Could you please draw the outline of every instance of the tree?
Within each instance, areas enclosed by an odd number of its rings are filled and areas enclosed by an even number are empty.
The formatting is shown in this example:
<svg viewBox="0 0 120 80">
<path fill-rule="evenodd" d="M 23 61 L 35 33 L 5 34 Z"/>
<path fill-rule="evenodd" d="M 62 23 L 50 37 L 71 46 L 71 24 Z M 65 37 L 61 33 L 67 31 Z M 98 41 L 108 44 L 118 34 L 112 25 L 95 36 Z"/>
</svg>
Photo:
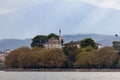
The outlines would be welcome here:
<svg viewBox="0 0 120 80">
<path fill-rule="evenodd" d="M 20 68 L 29 67 L 29 62 L 30 64 L 29 60 L 30 62 L 30 55 L 29 57 L 30 52 L 30 48 L 26 47 L 21 47 L 23 48 L 19 48 L 11 52 L 10 53 L 6 58 L 5 62 L 5 66 L 9 68 Z"/>
<path fill-rule="evenodd" d="M 120 52 L 120 41 L 113 41 L 113 47 L 116 51 Z"/>
<path fill-rule="evenodd" d="M 59 36 L 53 33 L 49 34 L 48 36 L 44 35 L 39 35 L 35 36 L 32 40 L 31 47 L 42 47 L 43 49 L 44 45 L 45 44 L 46 44 L 50 38 L 54 37 L 59 40 Z M 62 38 L 61 44 L 64 42 Z"/>
<path fill-rule="evenodd" d="M 94 50 L 92 46 L 91 48 L 91 44 L 90 46 L 87 46 L 83 48 L 80 49 L 83 51 L 87 51 L 88 52 Z"/>
<path fill-rule="evenodd" d="M 51 37 L 56 37 L 54 38 L 59 39 L 59 36 L 53 33 L 52 33 L 48 35 L 48 39 L 53 38 Z"/>
<path fill-rule="evenodd" d="M 81 47 L 83 48 L 87 46 L 91 46 L 92 48 L 97 49 L 97 48 L 96 44 L 93 39 L 89 38 L 87 38 L 83 40 L 80 42 Z"/>
<path fill-rule="evenodd" d="M 5 62 L 5 66 L 8 68 L 24 68 L 22 69 L 30 68 L 34 68 L 32 69 L 37 68 L 60 68 L 64 67 L 64 63 L 66 62 L 66 55 L 64 55 L 64 51 L 63 53 L 62 49 L 57 49 L 47 50 L 43 48 L 34 47 L 33 49 L 27 48 L 28 47 L 24 47 L 17 49 L 11 52 L 10 53 L 6 58 Z"/>
<path fill-rule="evenodd" d="M 44 35 L 38 35 L 32 39 L 31 47 L 44 47 L 44 45 L 47 41 L 47 39 L 48 37 Z"/>
<path fill-rule="evenodd" d="M 18 58 L 19 68 L 29 68 L 31 65 L 31 55 L 32 57 L 31 53 L 31 49 L 27 47 L 22 47 L 16 50 L 16 51 Z"/>
<path fill-rule="evenodd" d="M 103 47 L 105 48 L 101 48 L 98 52 L 98 56 L 100 63 L 100 67 L 103 68 L 115 68 L 115 67 L 117 64 L 118 58 L 118 54 L 113 47 Z"/>
<path fill-rule="evenodd" d="M 59 68 L 63 67 L 66 60 L 66 57 L 61 49 L 52 49 L 50 50 L 44 50 L 44 51 L 41 56 L 41 66 L 45 68 Z"/>
<path fill-rule="evenodd" d="M 73 64 L 76 59 L 76 55 L 77 55 L 76 51 L 77 47 L 71 46 L 67 47 L 64 47 L 63 49 L 64 53 L 67 57 L 67 61 L 65 66 L 68 68 L 72 68 L 73 66 Z"/>
<path fill-rule="evenodd" d="M 18 59 L 18 55 L 17 55 L 16 51 L 12 51 L 8 56 L 6 56 L 5 64 L 6 68 L 17 68 L 19 65 Z"/>
<path fill-rule="evenodd" d="M 77 55 L 76 60 L 74 64 L 74 67 L 79 68 L 116 68 L 116 66 L 118 62 L 118 55 L 112 47 L 105 47 L 99 50 L 95 50 L 88 52 L 84 52 Z"/>
<path fill-rule="evenodd" d="M 74 67 L 77 68 L 95 68 L 97 63 L 96 63 L 95 59 L 96 61 L 97 59 L 96 51 L 91 51 L 89 52 L 83 52 L 79 54 L 76 56 L 76 60 L 74 64 Z"/>
</svg>

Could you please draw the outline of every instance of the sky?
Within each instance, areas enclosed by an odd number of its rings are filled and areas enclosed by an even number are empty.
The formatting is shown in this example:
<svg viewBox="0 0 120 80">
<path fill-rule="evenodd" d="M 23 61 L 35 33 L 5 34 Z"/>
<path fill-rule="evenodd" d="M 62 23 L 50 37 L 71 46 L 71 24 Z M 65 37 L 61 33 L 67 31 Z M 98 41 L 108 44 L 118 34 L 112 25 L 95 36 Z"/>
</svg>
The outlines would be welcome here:
<svg viewBox="0 0 120 80">
<path fill-rule="evenodd" d="M 48 34 L 52 32 L 53 32 L 57 33 L 59 29 L 62 29 L 63 33 L 63 35 L 66 34 L 77 34 L 81 33 L 100 34 L 107 34 L 108 36 L 108 33 L 112 35 L 117 33 L 120 34 L 119 29 L 120 29 L 119 26 L 120 26 L 119 22 L 116 22 L 120 19 L 117 19 L 120 17 L 119 14 L 118 14 L 120 10 L 120 0 L 0 0 L 0 35 L 0 39 L 13 38 L 17 38 L 21 39 L 34 37 L 35 35 L 42 34 Z M 77 11 L 81 9 L 84 9 L 82 4 L 81 3 L 85 3 L 98 7 L 100 7 L 100 10 L 95 9 L 90 11 L 89 15 L 85 13 L 85 14 L 82 15 L 86 16 L 82 18 L 82 16 L 78 18 L 75 17 L 75 21 L 71 19 L 74 18 L 73 14 L 74 15 L 77 14 Z M 119 15 L 114 16 L 115 20 L 113 24 L 109 23 L 113 21 L 109 21 L 103 24 L 110 25 L 110 27 L 107 26 L 106 28 L 102 25 L 103 23 L 99 21 L 103 21 L 108 20 L 108 16 L 107 18 L 106 16 L 114 14 L 115 13 Z M 41 13 L 39 14 L 31 12 L 30 13 L 31 8 L 35 9 L 38 5 L 39 8 Z M 64 2 L 67 3 L 79 3 L 81 4 L 73 4 L 71 8 L 70 5 L 68 5 L 64 4 Z M 80 14 L 84 13 L 85 10 L 81 10 L 81 12 L 79 11 Z M 103 26 L 103 28 L 97 27 L 99 22 L 100 23 L 99 26 Z M 68 27 L 64 27 L 66 26 L 70 26 L 76 26 L 74 27 L 69 27 L 69 29 L 68 31 Z M 69 25 L 67 24 L 63 23 L 67 21 L 69 22 Z M 59 3 L 63 2 L 63 7 Z M 40 17 L 44 18 L 42 20 L 37 18 L 42 18 Z M 92 21 L 90 21 L 90 18 L 93 18 Z M 33 10 L 33 11 L 38 12 L 37 10 Z M 96 31 L 96 29 L 99 29 L 99 31 Z M 33 16 L 32 13 L 37 15 L 35 15 Z M 97 15 L 98 13 L 102 13 L 98 15 Z M 76 21 L 78 20 L 82 22 L 80 22 Z M 52 24 L 53 22 L 57 24 Z M 116 29 L 114 29 L 115 27 L 113 26 L 116 26 Z M 73 17 L 69 17 L 69 16 L 73 16 Z M 39 30 L 42 28 L 43 30 Z M 86 6 L 87 5 L 83 6 L 86 7 Z M 33 20 L 34 20 L 36 21 L 31 21 Z M 44 25 L 46 27 L 43 27 Z M 104 30 L 101 29 L 105 28 L 104 29 Z M 44 30 L 45 28 L 47 30 Z M 110 14 L 108 13 L 111 12 Z M 96 15 L 98 16 L 93 16 Z M 53 18 L 52 20 L 50 19 Z M 32 20 L 30 21 L 31 18 Z M 39 20 L 40 22 L 37 21 Z M 69 8 L 70 6 L 70 10 Z M 111 17 L 110 19 L 112 19 Z M 14 22 L 14 26 L 13 24 Z M 38 26 L 39 24 L 39 28 Z M 42 27 L 40 27 L 41 25 Z M 62 25 L 63 27 L 61 27 Z M 48 4 L 45 4 L 46 3 Z M 53 3 L 55 4 L 52 4 Z M 82 6 L 79 6 L 80 5 Z M 61 16 L 58 16 L 59 15 Z M 29 17 L 26 17 L 27 16 Z M 38 17 L 35 17 L 36 16 Z M 79 19 L 80 18 L 82 19 Z M 61 23 L 63 24 L 60 24 Z M 74 25 L 73 24 L 74 22 Z M 29 26 L 31 27 L 28 27 Z M 110 28 L 112 29 L 109 29 Z"/>
<path fill-rule="evenodd" d="M 27 6 L 31 6 L 39 4 L 45 2 L 60 2 L 64 1 L 69 2 L 84 2 L 94 5 L 102 7 L 109 8 L 120 9 L 120 0 L 0 0 L 0 14 L 2 14 L 9 13 L 13 11 L 18 10 Z"/>
</svg>

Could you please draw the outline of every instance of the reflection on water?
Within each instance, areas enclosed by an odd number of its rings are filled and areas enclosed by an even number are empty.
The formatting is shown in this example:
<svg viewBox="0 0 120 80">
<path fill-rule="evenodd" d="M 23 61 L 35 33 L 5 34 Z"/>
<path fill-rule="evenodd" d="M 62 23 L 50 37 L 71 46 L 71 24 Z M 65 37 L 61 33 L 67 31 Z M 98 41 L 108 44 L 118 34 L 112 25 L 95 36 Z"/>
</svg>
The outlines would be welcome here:
<svg viewBox="0 0 120 80">
<path fill-rule="evenodd" d="M 120 80 L 120 72 L 6 72 L 0 71 L 0 80 Z"/>
</svg>

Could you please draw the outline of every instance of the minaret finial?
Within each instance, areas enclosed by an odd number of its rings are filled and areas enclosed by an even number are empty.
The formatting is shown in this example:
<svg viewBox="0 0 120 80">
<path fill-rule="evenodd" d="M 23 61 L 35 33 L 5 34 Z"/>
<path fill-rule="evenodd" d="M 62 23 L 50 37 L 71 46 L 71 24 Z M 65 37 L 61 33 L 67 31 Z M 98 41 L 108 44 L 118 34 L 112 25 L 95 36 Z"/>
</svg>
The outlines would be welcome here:
<svg viewBox="0 0 120 80">
<path fill-rule="evenodd" d="M 59 40 L 61 44 L 61 29 L 59 29 Z"/>
<path fill-rule="evenodd" d="M 61 29 L 59 29 L 59 36 L 61 36 Z"/>
</svg>

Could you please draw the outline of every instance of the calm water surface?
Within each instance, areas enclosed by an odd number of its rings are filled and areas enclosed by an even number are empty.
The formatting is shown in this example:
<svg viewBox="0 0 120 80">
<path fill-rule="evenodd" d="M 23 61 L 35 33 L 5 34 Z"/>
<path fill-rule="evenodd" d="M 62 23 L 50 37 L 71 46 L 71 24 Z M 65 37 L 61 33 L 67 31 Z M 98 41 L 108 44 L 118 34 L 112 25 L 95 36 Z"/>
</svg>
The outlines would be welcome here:
<svg viewBox="0 0 120 80">
<path fill-rule="evenodd" d="M 0 80 L 120 80 L 120 72 L 8 72 L 0 71 Z"/>
</svg>

